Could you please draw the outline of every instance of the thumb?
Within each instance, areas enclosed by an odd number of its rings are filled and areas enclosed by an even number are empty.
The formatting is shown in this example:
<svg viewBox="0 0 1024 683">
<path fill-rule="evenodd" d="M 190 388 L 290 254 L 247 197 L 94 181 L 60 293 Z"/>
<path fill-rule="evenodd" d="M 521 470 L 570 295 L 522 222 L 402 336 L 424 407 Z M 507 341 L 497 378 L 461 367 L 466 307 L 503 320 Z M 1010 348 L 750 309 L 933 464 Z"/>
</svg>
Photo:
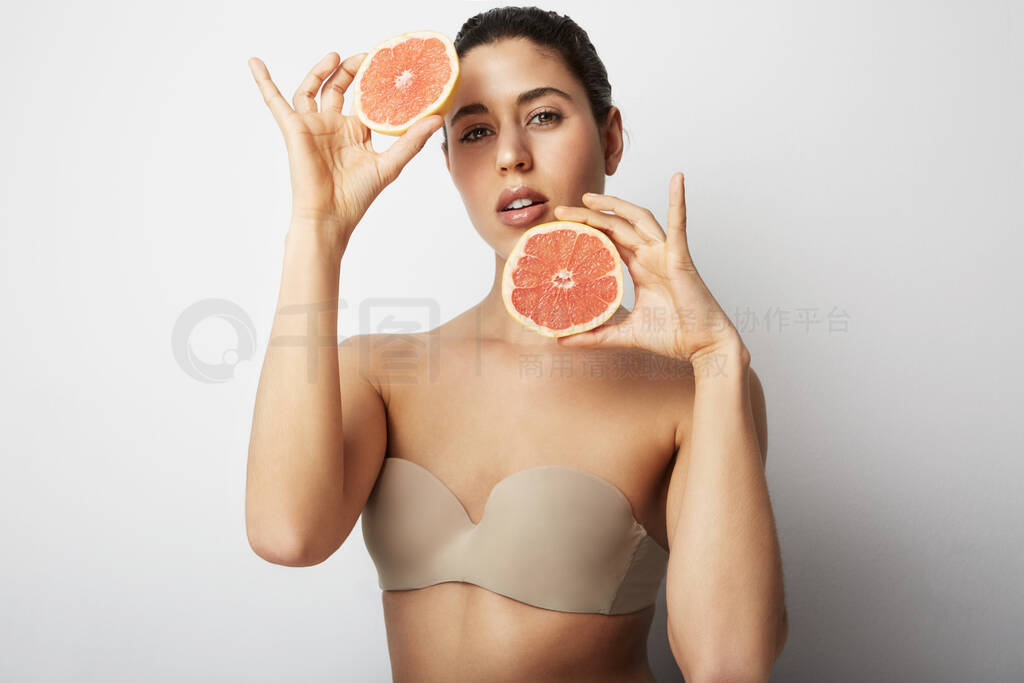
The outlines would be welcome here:
<svg viewBox="0 0 1024 683">
<path fill-rule="evenodd" d="M 597 348 L 601 347 L 608 341 L 606 326 L 603 326 L 587 331 L 563 336 L 556 338 L 556 345 L 560 347 L 577 348 Z"/>
<path fill-rule="evenodd" d="M 379 161 L 381 172 L 386 182 L 390 183 L 398 176 L 404 167 L 423 147 L 431 135 L 443 126 L 443 118 L 439 115 L 432 115 L 418 121 L 404 133 L 385 151 L 381 153 Z"/>
<path fill-rule="evenodd" d="M 619 324 L 610 324 L 606 323 L 590 330 L 557 338 L 556 345 L 560 347 L 575 348 L 630 348 L 632 345 L 623 333 L 623 326 Z"/>
</svg>

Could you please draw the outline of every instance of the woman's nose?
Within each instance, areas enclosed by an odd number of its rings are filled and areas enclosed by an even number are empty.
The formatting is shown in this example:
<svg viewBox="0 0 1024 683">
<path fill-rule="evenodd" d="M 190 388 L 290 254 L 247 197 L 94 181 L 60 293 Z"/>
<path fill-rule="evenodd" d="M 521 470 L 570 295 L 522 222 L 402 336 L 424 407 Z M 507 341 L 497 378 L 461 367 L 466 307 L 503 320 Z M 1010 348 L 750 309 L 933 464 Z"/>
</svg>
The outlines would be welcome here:
<svg viewBox="0 0 1024 683">
<path fill-rule="evenodd" d="M 496 165 L 500 173 L 513 169 L 521 171 L 530 169 L 532 162 L 532 158 L 523 137 L 518 130 L 507 130 L 500 133 L 497 143 L 497 154 Z"/>
</svg>

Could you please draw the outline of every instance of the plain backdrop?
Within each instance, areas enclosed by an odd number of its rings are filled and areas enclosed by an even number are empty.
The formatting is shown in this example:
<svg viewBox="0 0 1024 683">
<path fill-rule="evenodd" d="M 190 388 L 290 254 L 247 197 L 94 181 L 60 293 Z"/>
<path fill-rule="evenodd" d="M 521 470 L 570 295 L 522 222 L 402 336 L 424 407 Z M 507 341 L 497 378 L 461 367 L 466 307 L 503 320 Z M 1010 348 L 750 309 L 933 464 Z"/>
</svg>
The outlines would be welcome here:
<svg viewBox="0 0 1024 683">
<path fill-rule="evenodd" d="M 769 424 L 768 480 L 782 545 L 790 634 L 772 681 L 1007 681 L 1024 679 L 1020 642 L 1024 592 L 1020 341 L 1022 133 L 1022 11 L 1012 2 L 589 2 L 543 3 L 569 14 L 588 31 L 607 67 L 629 138 L 622 163 L 605 190 L 666 217 L 668 178 L 679 169 L 686 173 L 691 252 L 706 282 L 741 331 L 766 389 Z M 291 196 L 285 147 L 245 64 L 250 55 L 262 57 L 287 100 L 309 68 L 332 49 L 346 57 L 400 32 L 432 28 L 454 37 L 465 18 L 494 5 L 482 2 L 376 3 L 309 2 L 41 3 L 11 5 L 0 25 L 4 104 L 0 112 L 2 251 L 2 415 L 0 613 L 0 679 L 12 681 L 388 681 L 390 674 L 377 578 L 358 527 L 328 561 L 306 569 L 267 564 L 249 549 L 244 528 L 244 480 L 252 406 L 279 285 Z M 382 330 L 420 314 L 428 324 L 448 320 L 485 296 L 493 273 L 493 254 L 476 233 L 443 165 L 439 132 L 376 201 L 357 229 L 342 264 L 340 336 Z M 651 661 L 660 681 L 681 680 L 665 640 L 664 586 L 650 640 Z"/>
</svg>

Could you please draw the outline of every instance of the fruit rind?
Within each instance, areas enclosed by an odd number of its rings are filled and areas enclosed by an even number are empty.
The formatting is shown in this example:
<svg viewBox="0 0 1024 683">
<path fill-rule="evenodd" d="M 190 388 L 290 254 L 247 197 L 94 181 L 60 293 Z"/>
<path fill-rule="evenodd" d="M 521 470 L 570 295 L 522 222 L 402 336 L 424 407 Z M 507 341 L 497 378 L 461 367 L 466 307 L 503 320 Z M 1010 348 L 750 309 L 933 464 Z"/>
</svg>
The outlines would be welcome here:
<svg viewBox="0 0 1024 683">
<path fill-rule="evenodd" d="M 525 231 L 506 260 L 502 278 L 502 300 L 507 312 L 522 325 L 544 336 L 555 338 L 579 333 L 598 327 L 610 318 L 620 306 L 624 291 L 621 257 L 612 241 L 602 231 L 582 223 L 571 221 L 554 221 L 534 226 Z M 524 252 L 527 241 L 535 235 L 566 228 L 597 237 L 613 254 L 616 264 L 613 272 L 617 285 L 617 295 L 615 301 L 609 305 L 604 313 L 589 321 L 568 327 L 562 330 L 554 330 L 536 323 L 529 318 L 519 313 L 511 304 L 511 292 L 516 289 L 513 279 L 513 273 Z"/>
<path fill-rule="evenodd" d="M 434 31 L 415 31 L 400 34 L 381 42 L 368 52 L 357 70 L 349 90 L 353 102 L 352 111 L 365 126 L 378 133 L 393 136 L 400 136 L 419 120 L 435 114 L 443 116 L 451 107 L 459 84 L 460 72 L 457 53 L 452 42 L 445 34 Z M 413 38 L 425 39 L 435 38 L 441 41 L 450 59 L 452 73 L 438 98 L 419 114 L 400 126 L 390 126 L 369 119 L 360 106 L 362 78 L 371 63 L 373 57 L 379 50 L 391 47 Z"/>
</svg>

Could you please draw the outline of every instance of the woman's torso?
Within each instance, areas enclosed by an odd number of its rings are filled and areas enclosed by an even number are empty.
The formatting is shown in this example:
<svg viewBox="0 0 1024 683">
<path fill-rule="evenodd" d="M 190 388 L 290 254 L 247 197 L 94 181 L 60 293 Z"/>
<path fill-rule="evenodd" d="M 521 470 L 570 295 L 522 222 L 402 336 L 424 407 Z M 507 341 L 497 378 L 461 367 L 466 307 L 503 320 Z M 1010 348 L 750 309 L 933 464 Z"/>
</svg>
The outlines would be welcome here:
<svg viewBox="0 0 1024 683">
<path fill-rule="evenodd" d="M 689 415 L 692 381 L 687 364 L 634 350 L 538 349 L 479 339 L 472 310 L 430 332 L 407 335 L 383 335 L 374 343 L 373 370 L 388 413 L 387 456 L 406 459 L 425 467 L 453 492 L 474 524 L 479 522 L 492 487 L 511 473 L 540 465 L 555 464 L 593 472 L 618 487 L 628 500 L 636 519 L 659 545 L 666 549 L 665 501 L 672 461 Z M 447 582 L 413 590 L 383 591 L 382 599 L 393 674 L 396 681 L 486 680 L 491 681 L 651 681 L 645 643 L 655 610 L 653 605 L 633 613 L 612 615 L 565 612 L 537 608 L 469 583 Z M 621 307 L 614 321 L 628 312 Z"/>
</svg>

